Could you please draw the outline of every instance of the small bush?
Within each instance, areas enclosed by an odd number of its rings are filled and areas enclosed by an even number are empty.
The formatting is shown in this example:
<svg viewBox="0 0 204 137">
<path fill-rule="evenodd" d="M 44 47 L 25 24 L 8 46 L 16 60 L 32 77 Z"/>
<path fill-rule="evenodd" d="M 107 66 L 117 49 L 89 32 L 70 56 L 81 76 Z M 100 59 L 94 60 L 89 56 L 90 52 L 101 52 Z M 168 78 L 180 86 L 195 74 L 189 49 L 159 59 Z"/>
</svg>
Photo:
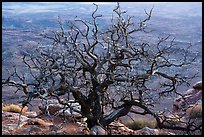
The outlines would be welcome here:
<svg viewBox="0 0 204 137">
<path fill-rule="evenodd" d="M 4 111 L 11 112 L 24 114 L 27 110 L 29 108 L 26 106 L 23 108 L 22 113 L 21 110 L 22 108 L 19 106 L 14 104 L 10 104 L 10 105 L 3 106 L 2 110 Z"/>
<path fill-rule="evenodd" d="M 149 120 L 142 119 L 134 121 L 130 122 L 127 122 L 125 125 L 129 128 L 133 130 L 138 130 L 143 128 L 144 127 L 155 128 L 156 126 L 156 122 L 152 121 L 154 120 Z"/>
</svg>

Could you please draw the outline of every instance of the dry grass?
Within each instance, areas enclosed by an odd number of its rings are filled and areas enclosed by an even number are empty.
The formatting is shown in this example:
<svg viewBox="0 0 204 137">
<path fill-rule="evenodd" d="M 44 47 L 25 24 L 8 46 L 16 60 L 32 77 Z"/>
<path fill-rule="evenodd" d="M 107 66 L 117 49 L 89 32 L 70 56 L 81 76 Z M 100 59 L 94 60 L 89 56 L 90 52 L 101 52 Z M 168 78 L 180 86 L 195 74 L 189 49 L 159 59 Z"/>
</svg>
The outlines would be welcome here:
<svg viewBox="0 0 204 137">
<path fill-rule="evenodd" d="M 125 123 L 125 125 L 129 128 L 133 130 L 138 130 L 143 128 L 144 127 L 155 128 L 156 126 L 156 122 L 152 120 L 140 119 L 141 120 L 137 120 Z"/>
<path fill-rule="evenodd" d="M 24 115 L 27 110 L 28 108 L 29 107 L 25 106 L 22 111 L 20 110 L 23 109 L 19 106 L 14 104 L 8 104 L 10 105 L 3 106 L 2 109 L 3 111 L 10 112 L 19 113 L 23 115 L 23 113 Z"/>
</svg>

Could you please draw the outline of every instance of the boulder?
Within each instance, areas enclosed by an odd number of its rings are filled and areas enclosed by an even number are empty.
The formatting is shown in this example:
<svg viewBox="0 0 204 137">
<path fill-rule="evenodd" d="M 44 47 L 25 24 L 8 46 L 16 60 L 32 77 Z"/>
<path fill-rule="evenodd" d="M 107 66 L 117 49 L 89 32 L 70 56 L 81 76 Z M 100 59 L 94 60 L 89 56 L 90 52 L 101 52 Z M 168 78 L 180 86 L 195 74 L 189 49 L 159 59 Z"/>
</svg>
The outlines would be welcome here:
<svg viewBox="0 0 204 137">
<path fill-rule="evenodd" d="M 198 90 L 202 90 L 202 81 L 200 81 L 196 83 L 193 85 L 193 88 Z"/>
<path fill-rule="evenodd" d="M 25 114 L 24 115 L 29 118 L 33 118 L 37 117 L 37 113 L 33 111 L 29 112 L 25 112 Z"/>
<path fill-rule="evenodd" d="M 81 117 L 81 114 L 78 113 L 73 110 L 74 109 L 78 111 L 82 110 L 81 109 L 81 105 L 80 107 L 79 103 L 69 103 L 70 107 L 74 108 L 73 109 L 69 108 L 65 109 L 64 106 L 64 105 L 59 104 L 57 100 L 48 100 L 48 104 L 46 105 L 41 105 L 37 107 L 41 110 L 41 112 L 44 114 L 60 116 L 65 116 L 63 115 L 68 116 Z M 70 102 L 75 102 L 72 100 L 70 100 Z"/>
<path fill-rule="evenodd" d="M 49 128 L 50 131 L 54 131 L 56 132 L 61 129 L 57 126 L 55 125 L 50 125 Z"/>
<path fill-rule="evenodd" d="M 56 131 L 52 131 L 47 134 L 49 135 L 66 135 L 66 133 L 62 131 L 58 131 L 54 132 Z"/>
<path fill-rule="evenodd" d="M 54 115 L 59 111 L 63 109 L 63 106 L 59 104 L 49 104 L 47 106 L 41 105 L 37 107 L 41 110 L 41 111 L 43 114 Z"/>
<path fill-rule="evenodd" d="M 2 130 L 2 135 L 13 135 L 9 132 L 11 131 L 5 130 L 3 127 Z"/>
<path fill-rule="evenodd" d="M 49 126 L 53 125 L 53 124 L 49 122 L 45 122 L 45 121 L 39 118 L 30 118 L 20 123 L 19 127 L 23 127 L 25 125 L 40 125 L 45 127 L 49 127 Z"/>
<path fill-rule="evenodd" d="M 20 114 L 19 113 L 5 112 L 3 110 L 2 115 L 2 120 L 9 120 L 11 122 L 17 123 L 19 120 L 19 116 Z M 30 118 L 27 117 L 22 115 L 21 114 L 20 121 L 20 122 L 24 121 Z"/>
<path fill-rule="evenodd" d="M 90 130 L 86 127 L 85 126 L 82 130 L 82 133 L 85 135 L 90 135 Z"/>
<path fill-rule="evenodd" d="M 77 125 L 81 127 L 87 127 L 87 123 L 86 122 L 87 118 L 81 118 L 81 121 L 76 122 Z"/>
<path fill-rule="evenodd" d="M 141 129 L 136 131 L 137 132 L 143 135 L 159 135 L 159 130 L 158 129 L 154 129 L 147 127 L 145 127 Z"/>
<path fill-rule="evenodd" d="M 70 111 L 72 110 L 69 108 L 65 110 L 62 109 L 56 112 L 55 115 L 63 116 L 72 117 L 72 116 L 76 118 L 81 118 L 82 116 L 82 115 L 74 111 Z"/>
<path fill-rule="evenodd" d="M 26 116 L 21 115 L 20 120 L 19 118 L 20 114 L 18 113 L 8 112 L 2 111 L 2 134 L 6 135 L 10 135 L 13 134 L 12 132 L 17 130 L 19 126 L 18 127 L 18 122 L 21 122 L 28 119 Z"/>
<path fill-rule="evenodd" d="M 194 118 L 202 118 L 202 104 L 200 104 L 201 100 L 197 101 L 194 105 L 189 105 L 188 109 L 187 107 L 186 113 L 187 117 Z"/>
<path fill-rule="evenodd" d="M 56 131 L 50 131 L 50 133 L 49 131 L 47 135 L 56 135 L 57 134 Z"/>
<path fill-rule="evenodd" d="M 43 129 L 35 125 L 32 126 L 24 128 L 21 132 L 25 134 L 26 135 L 38 135 L 42 133 Z"/>
<path fill-rule="evenodd" d="M 197 104 L 195 103 L 199 100 L 202 100 L 202 81 L 201 81 L 199 82 L 198 82 L 194 84 L 192 89 L 187 90 L 183 95 L 183 97 L 179 97 L 174 100 L 173 105 L 173 112 L 178 114 L 181 115 L 185 115 L 186 110 L 188 109 L 190 105 L 192 105 Z"/>
<path fill-rule="evenodd" d="M 105 129 L 98 125 L 93 126 L 90 130 L 90 135 L 106 135 L 107 134 L 105 130 Z"/>
<path fill-rule="evenodd" d="M 118 121 L 115 121 L 111 123 L 110 122 L 109 126 L 111 130 L 112 134 L 116 134 L 119 135 L 117 134 L 127 135 L 131 135 L 135 134 L 135 131 L 129 128 L 123 124 Z"/>
<path fill-rule="evenodd" d="M 41 127 L 44 126 L 44 127 L 47 126 L 51 125 L 52 123 L 45 122 L 44 120 L 37 118 L 29 118 L 25 116 L 21 115 L 18 113 L 8 112 L 4 112 L 3 110 L 2 115 L 2 123 L 3 127 L 2 129 L 2 133 L 7 134 L 31 134 L 32 131 L 32 134 L 35 134 L 40 131 L 39 130 L 40 128 L 36 126 L 40 125 Z M 26 125 L 37 125 L 35 126 L 27 127 Z M 20 120 L 19 117 L 20 116 Z"/>
</svg>

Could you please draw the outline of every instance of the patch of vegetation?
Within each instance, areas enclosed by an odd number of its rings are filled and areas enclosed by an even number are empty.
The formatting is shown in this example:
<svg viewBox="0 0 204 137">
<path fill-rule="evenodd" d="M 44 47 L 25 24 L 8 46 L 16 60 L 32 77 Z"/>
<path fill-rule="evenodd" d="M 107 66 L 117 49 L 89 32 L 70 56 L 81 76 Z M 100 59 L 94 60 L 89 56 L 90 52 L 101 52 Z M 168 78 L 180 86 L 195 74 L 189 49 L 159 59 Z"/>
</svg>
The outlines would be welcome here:
<svg viewBox="0 0 204 137">
<path fill-rule="evenodd" d="M 9 105 L 3 106 L 2 110 L 8 112 L 12 112 L 21 114 L 25 114 L 26 110 L 27 112 L 28 107 L 26 106 L 22 109 L 21 107 L 17 105 L 13 104 L 11 104 Z M 21 108 L 22 110 L 21 112 Z"/>
<path fill-rule="evenodd" d="M 137 120 L 125 123 L 125 125 L 129 128 L 134 130 L 138 130 L 144 128 L 144 127 L 155 128 L 156 126 L 156 122 L 152 120 L 142 119 L 138 119 L 140 120 Z"/>
</svg>

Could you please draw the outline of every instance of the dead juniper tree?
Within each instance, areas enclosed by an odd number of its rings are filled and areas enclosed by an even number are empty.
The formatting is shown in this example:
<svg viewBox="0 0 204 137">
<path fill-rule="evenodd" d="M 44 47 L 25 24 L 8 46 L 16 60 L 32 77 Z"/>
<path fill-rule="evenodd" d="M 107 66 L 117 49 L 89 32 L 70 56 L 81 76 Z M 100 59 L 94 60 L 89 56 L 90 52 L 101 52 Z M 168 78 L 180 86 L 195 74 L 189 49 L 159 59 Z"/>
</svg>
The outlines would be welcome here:
<svg viewBox="0 0 204 137">
<path fill-rule="evenodd" d="M 101 28 L 97 21 L 104 17 L 97 14 L 98 7 L 95 3 L 95 9 L 92 13 L 91 20 L 83 20 L 77 17 L 72 21 L 63 22 L 59 17 L 59 23 L 60 27 L 59 31 L 53 32 L 53 35 L 43 34 L 44 37 L 53 40 L 53 44 L 44 48 L 38 47 L 29 55 L 24 55 L 22 59 L 27 68 L 27 72 L 29 76 L 30 80 L 26 82 L 24 74 L 19 74 L 16 67 L 7 79 L 2 80 L 4 85 L 17 87 L 17 90 L 22 90 L 25 94 L 24 98 L 22 101 L 23 106 L 27 105 L 32 99 L 39 98 L 46 100 L 49 96 L 58 99 L 59 103 L 68 107 L 71 99 L 77 102 L 81 105 L 81 110 L 72 109 L 87 118 L 87 122 L 89 129 L 95 125 L 99 125 L 105 128 L 116 119 L 120 117 L 125 116 L 129 113 L 144 115 L 149 114 L 156 119 L 158 128 L 164 128 L 187 131 L 188 132 L 202 129 L 202 125 L 197 125 L 189 121 L 182 124 L 185 126 L 173 125 L 168 124 L 168 117 L 161 112 L 154 110 L 156 102 L 161 96 L 168 95 L 172 93 L 181 95 L 177 90 L 178 87 L 184 84 L 188 85 L 190 80 L 196 76 L 186 77 L 179 72 L 171 70 L 182 69 L 189 65 L 194 61 L 196 57 L 190 58 L 188 55 L 191 45 L 185 49 L 181 49 L 183 55 L 181 59 L 176 58 L 177 51 L 175 47 L 174 39 L 169 36 L 163 38 L 159 38 L 156 44 L 145 42 L 136 42 L 137 38 L 136 33 L 146 33 L 146 24 L 151 18 L 153 9 L 144 13 L 148 16 L 139 22 L 133 22 L 134 17 L 126 15 L 126 11 L 121 10 L 118 2 L 116 7 L 113 11 L 113 16 L 106 28 Z M 155 81 L 160 88 L 148 86 Z M 157 97 L 152 95 L 158 95 Z"/>
</svg>

